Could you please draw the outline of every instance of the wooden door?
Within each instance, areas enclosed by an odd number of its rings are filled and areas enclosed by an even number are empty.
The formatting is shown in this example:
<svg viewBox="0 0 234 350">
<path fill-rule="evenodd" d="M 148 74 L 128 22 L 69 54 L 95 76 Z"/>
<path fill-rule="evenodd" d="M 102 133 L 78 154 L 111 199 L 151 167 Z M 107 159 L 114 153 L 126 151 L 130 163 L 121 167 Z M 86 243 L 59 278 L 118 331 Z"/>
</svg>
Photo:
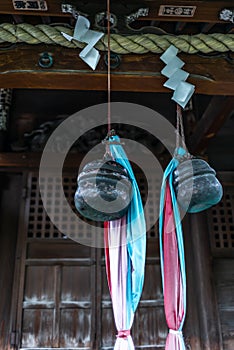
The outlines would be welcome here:
<svg viewBox="0 0 234 350">
<path fill-rule="evenodd" d="M 39 194 L 38 177 L 29 173 L 27 181 L 27 194 L 21 215 L 22 221 L 20 226 L 15 277 L 15 294 L 13 304 L 13 313 L 17 310 L 12 329 L 14 335 L 12 344 L 18 349 L 67 349 L 108 350 L 113 349 L 116 337 L 116 331 L 113 316 L 111 302 L 106 280 L 104 254 L 102 249 L 96 249 L 77 243 L 62 234 L 50 221 L 44 210 Z M 137 349 L 147 349 L 156 350 L 164 348 L 167 329 L 164 317 L 159 258 L 157 229 L 155 225 L 148 233 L 147 258 L 145 283 L 143 292 L 132 330 L 132 335 Z M 60 215 L 63 224 L 68 231 L 74 223 L 61 210 L 61 204 L 56 192 L 56 178 L 51 178 L 44 184 L 51 204 L 51 209 Z M 72 206 L 75 206 L 72 199 L 76 186 L 76 179 L 70 175 L 64 177 L 64 191 Z M 158 187 L 149 181 L 151 195 L 158 197 Z M 79 224 L 77 228 L 82 236 L 89 234 L 85 225 Z M 156 201 L 151 198 L 148 215 L 157 210 L 155 206 Z M 142 180 L 140 181 L 143 200 L 147 195 L 147 191 Z"/>
<path fill-rule="evenodd" d="M 15 297 L 13 303 L 13 313 L 16 308 L 17 312 L 13 325 L 14 341 L 16 349 L 36 349 L 40 348 L 47 349 L 55 348 L 66 349 L 91 349 L 95 348 L 96 294 L 96 250 L 73 241 L 56 229 L 50 221 L 43 208 L 42 202 L 39 195 L 38 180 L 37 176 L 29 174 L 27 182 L 27 194 L 22 214 L 22 223 L 20 227 L 17 255 L 17 260 L 15 276 Z M 59 212 L 61 204 L 56 195 L 56 177 L 46 184 L 52 207 Z M 65 177 L 67 195 L 75 191 L 75 181 L 70 177 Z M 63 215 L 64 225 L 68 225 L 66 215 Z"/>
</svg>

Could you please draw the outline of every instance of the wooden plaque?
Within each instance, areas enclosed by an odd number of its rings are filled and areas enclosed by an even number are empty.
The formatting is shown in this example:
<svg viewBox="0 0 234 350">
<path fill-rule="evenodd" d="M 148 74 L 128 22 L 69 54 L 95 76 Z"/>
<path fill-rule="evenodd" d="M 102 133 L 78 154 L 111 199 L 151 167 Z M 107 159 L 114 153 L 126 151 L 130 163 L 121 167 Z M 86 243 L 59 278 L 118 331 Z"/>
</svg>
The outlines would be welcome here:
<svg viewBox="0 0 234 350">
<path fill-rule="evenodd" d="M 197 6 L 188 6 L 166 5 L 160 5 L 159 11 L 158 15 L 161 16 L 180 17 L 193 17 L 195 13 L 196 7 Z"/>
<path fill-rule="evenodd" d="M 12 0 L 13 6 L 15 10 L 21 10 L 26 11 L 24 10 L 35 11 L 47 11 L 48 9 L 47 4 L 45 0 Z"/>
</svg>

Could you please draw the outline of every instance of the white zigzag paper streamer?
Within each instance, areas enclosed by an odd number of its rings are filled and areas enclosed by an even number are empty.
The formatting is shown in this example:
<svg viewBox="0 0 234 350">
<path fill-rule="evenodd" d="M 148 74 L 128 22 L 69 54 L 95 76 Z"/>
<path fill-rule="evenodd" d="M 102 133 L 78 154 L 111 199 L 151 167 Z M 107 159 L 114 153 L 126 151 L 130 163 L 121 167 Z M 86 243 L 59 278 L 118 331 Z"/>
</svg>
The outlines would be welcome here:
<svg viewBox="0 0 234 350">
<path fill-rule="evenodd" d="M 172 45 L 159 57 L 167 65 L 162 69 L 161 74 L 169 78 L 163 85 L 168 88 L 174 90 L 174 95 L 173 93 L 172 99 L 176 102 L 182 107 L 184 108 L 190 99 L 193 94 L 195 90 L 195 86 L 185 81 L 189 77 L 189 73 L 181 69 L 185 63 L 181 59 L 177 57 L 178 49 Z"/>
<path fill-rule="evenodd" d="M 79 55 L 81 59 L 85 62 L 94 70 L 95 70 L 100 58 L 100 55 L 97 49 L 94 48 L 95 44 L 99 41 L 104 34 L 104 33 L 99 32 L 88 29 L 90 28 L 90 23 L 88 19 L 83 16 L 78 16 L 74 31 L 73 36 L 68 35 L 65 33 L 61 32 L 64 37 L 68 40 L 70 41 L 74 39 L 88 44 L 80 53 Z"/>
</svg>

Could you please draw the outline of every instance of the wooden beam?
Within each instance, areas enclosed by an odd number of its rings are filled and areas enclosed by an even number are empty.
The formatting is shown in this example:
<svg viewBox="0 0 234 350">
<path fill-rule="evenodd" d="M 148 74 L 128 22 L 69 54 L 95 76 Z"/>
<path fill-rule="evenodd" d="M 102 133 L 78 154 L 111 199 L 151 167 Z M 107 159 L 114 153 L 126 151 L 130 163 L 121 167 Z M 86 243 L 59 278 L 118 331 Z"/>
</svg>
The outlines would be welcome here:
<svg viewBox="0 0 234 350">
<path fill-rule="evenodd" d="M 42 153 L 38 152 L 0 152 L 0 175 L 2 171 L 3 172 L 21 172 L 25 170 L 33 170 L 37 171 L 39 169 Z M 63 169 L 67 171 L 74 171 L 77 176 L 78 167 L 85 155 L 84 153 L 75 153 L 69 152 L 66 157 L 63 165 Z M 49 170 L 53 171 L 53 166 L 57 170 L 57 160 L 58 152 L 55 157 L 51 157 L 52 161 L 50 163 L 50 168 Z M 163 166 L 167 165 L 169 161 L 169 157 L 167 154 L 161 161 Z M 139 168 L 134 165 L 133 162 L 132 166 L 135 172 L 139 172 Z M 148 162 L 150 163 L 146 163 L 148 169 L 152 169 L 152 162 Z M 129 152 L 130 156 L 131 158 L 131 154 Z"/>
<path fill-rule="evenodd" d="M 42 153 L 38 152 L 18 152 L 20 153 L 14 152 L 0 152 L 0 172 L 3 171 L 10 171 L 8 170 L 16 171 L 20 171 L 28 169 L 39 169 L 40 162 Z M 75 153 L 69 153 L 65 161 L 64 167 L 67 169 L 74 169 L 74 164 L 78 165 L 81 161 L 84 155 Z"/>
<path fill-rule="evenodd" d="M 20 45 L 7 50 L 0 50 L 0 81 L 1 87 L 10 88 L 30 88 L 53 89 L 80 90 L 94 90 L 105 91 L 107 88 L 107 68 L 102 57 L 96 70 L 92 71 L 79 57 L 79 50 L 63 48 L 56 46 L 36 45 L 34 46 Z M 154 92 L 159 92 L 172 93 L 172 91 L 163 87 L 166 78 L 162 76 L 160 72 L 164 66 L 163 62 L 159 59 L 159 55 L 149 54 L 144 55 L 123 55 L 121 58 L 121 63 L 119 67 L 112 71 L 111 82 L 113 91 Z M 180 57 L 186 63 L 184 69 L 190 73 L 188 81 L 196 86 L 196 93 L 215 95 L 234 95 L 234 71 L 232 65 L 223 58 L 206 58 L 195 55 L 189 55 L 181 54 Z M 38 60 L 41 53 L 50 51 L 54 59 L 54 65 L 49 69 L 43 69 L 38 66 Z M 217 69 L 217 67 L 222 67 L 222 69 Z"/>
<path fill-rule="evenodd" d="M 142 4 L 138 7 L 149 7 L 150 10 L 147 19 L 151 20 L 160 21 L 170 21 L 193 22 L 200 22 L 221 23 L 225 23 L 219 19 L 218 15 L 220 11 L 224 8 L 233 8 L 233 1 L 231 0 L 210 2 L 208 1 L 174 0 L 166 0 L 168 1 L 160 0 L 142 0 Z M 17 14 L 39 16 L 47 16 L 66 17 L 72 15 L 62 13 L 61 6 L 61 2 L 57 0 L 47 0 L 48 10 L 46 11 L 33 11 L 15 10 L 12 4 L 12 0 L 1 0 L 0 9 L 0 14 Z M 172 16 L 158 16 L 160 5 L 183 6 L 196 6 L 195 13 L 193 17 Z M 105 8 L 105 2 L 101 2 L 98 0 L 98 3 L 101 9 Z M 77 2 L 77 8 L 82 11 L 84 4 L 82 7 L 82 1 L 79 9 L 79 2 Z M 97 4 L 97 0 L 93 0 L 91 3 Z M 147 18 L 143 17 L 139 19 L 145 20 Z M 114 2 L 111 6 L 114 7 Z"/>
<path fill-rule="evenodd" d="M 3 152 L 1 153 L 0 154 L 0 166 L 1 170 L 12 168 L 13 169 L 21 169 L 34 168 L 38 168 L 40 163 L 41 154 L 39 153 L 13 153 Z"/>
<path fill-rule="evenodd" d="M 232 112 L 234 112 L 234 97 L 216 96 L 211 99 L 211 101 L 200 120 L 197 125 L 193 133 L 188 142 L 188 146 L 192 153 L 200 152 L 205 150 L 208 144 L 210 139 L 214 137 L 221 128 Z"/>
</svg>

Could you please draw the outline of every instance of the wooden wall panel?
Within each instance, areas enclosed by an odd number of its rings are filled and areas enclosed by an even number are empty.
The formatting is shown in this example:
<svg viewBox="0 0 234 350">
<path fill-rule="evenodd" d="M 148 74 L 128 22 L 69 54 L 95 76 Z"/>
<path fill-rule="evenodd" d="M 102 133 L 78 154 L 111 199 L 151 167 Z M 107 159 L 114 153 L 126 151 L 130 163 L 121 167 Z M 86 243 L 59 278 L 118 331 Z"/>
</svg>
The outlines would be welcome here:
<svg viewBox="0 0 234 350">
<path fill-rule="evenodd" d="M 15 257 L 15 253 L 17 234 L 18 217 L 19 209 L 19 204 L 21 200 L 21 186 L 22 179 L 21 175 L 15 174 L 0 174 L 0 208 L 1 212 L 0 229 L 0 281 L 1 291 L 0 314 L 0 349 L 5 350 L 10 348 L 11 321 L 10 317 L 11 301 Z"/>
<path fill-rule="evenodd" d="M 162 292 L 161 275 L 160 266 L 158 260 L 157 264 L 147 263 L 145 269 L 145 277 L 144 286 L 142 294 L 142 300 L 157 300 L 161 302 L 162 302 L 163 296 Z M 156 246 L 155 248 L 155 253 L 156 251 Z"/>
<path fill-rule="evenodd" d="M 25 283 L 24 294 L 24 307 L 29 307 L 34 304 L 53 302 L 55 299 L 55 293 L 54 289 L 55 283 L 55 272 L 53 266 L 27 266 L 26 269 Z"/>
<path fill-rule="evenodd" d="M 136 313 L 132 331 L 135 344 L 139 346 L 139 348 L 148 349 L 160 350 L 165 348 L 165 339 L 167 335 L 167 327 L 166 325 L 163 306 L 159 307 L 150 305 L 145 307 L 143 307 L 140 305 Z"/>
<path fill-rule="evenodd" d="M 95 350 L 99 349 L 112 350 L 116 337 L 116 332 L 106 277 L 103 257 L 100 250 L 82 246 L 67 239 L 55 238 L 53 234 L 48 238 L 29 238 L 26 231 L 24 244 L 28 246 L 26 258 L 25 278 L 22 320 L 22 347 L 65 347 L 69 348 L 76 347 Z M 216 259 L 212 273 L 206 216 L 204 213 L 191 215 L 185 219 L 184 231 L 186 252 L 186 259 L 188 283 L 188 310 L 184 332 L 185 338 L 188 349 L 197 350 L 223 350 L 219 330 L 219 317 L 221 321 L 224 350 L 234 350 L 234 329 L 233 325 L 234 313 L 234 259 Z M 164 317 L 158 246 L 158 236 L 156 230 L 148 236 L 147 260 L 144 290 L 142 296 L 132 329 L 133 338 L 137 349 L 143 349 L 160 350 L 164 349 L 167 330 Z M 15 188 L 20 192 L 20 177 L 16 176 L 17 180 L 10 190 L 5 184 L 2 193 L 2 200 L 9 203 L 6 210 L 2 209 L 6 215 L 0 222 L 0 243 L 5 242 L 0 247 L 0 258 L 4 265 L 0 277 L 7 287 L 11 285 L 13 262 L 13 254 L 15 241 L 11 241 L 12 236 L 8 236 L 12 229 L 17 227 L 17 222 L 13 223 L 12 216 L 17 205 L 9 202 L 9 195 L 21 199 Z M 9 325 L 9 290 L 4 290 L 2 295 L 4 304 L 0 303 L 1 328 L 0 349 L 11 350 L 7 344 L 10 330 Z M 217 301 L 212 277 L 215 277 L 217 296 Z M 9 255 L 3 254 L 8 246 Z M 10 275 L 5 274 L 5 268 Z M 30 206 L 26 209 L 30 212 Z"/>
<path fill-rule="evenodd" d="M 54 315 L 53 309 L 25 309 L 23 313 L 23 322 L 21 348 L 46 347 L 53 347 L 53 339 L 54 335 L 51 331 L 51 326 L 53 323 L 53 319 Z"/>
<path fill-rule="evenodd" d="M 79 250 L 79 258 L 81 259 L 90 258 L 91 252 L 91 248 L 87 246 L 82 246 L 82 249 L 80 249 L 80 245 L 73 242 L 69 240 L 65 245 L 63 241 L 47 241 L 46 248 L 42 241 L 38 240 L 29 242 L 27 252 L 27 258 L 42 259 L 42 258 L 47 259 L 58 258 L 62 259 L 63 258 L 77 258 L 77 253 Z"/>
<path fill-rule="evenodd" d="M 89 302 L 91 305 L 91 289 L 92 285 L 91 280 L 91 273 L 90 266 L 64 266 L 62 267 L 61 290 L 61 302 L 63 303 L 77 301 L 82 303 Z"/>
<path fill-rule="evenodd" d="M 209 225 L 209 235 L 212 255 L 213 257 L 213 273 L 216 292 L 218 309 L 224 350 L 234 350 L 234 176 L 234 172 L 222 172 L 218 174 L 222 184 L 224 192 L 222 200 L 218 204 L 207 211 L 207 217 Z"/>
<path fill-rule="evenodd" d="M 51 348 L 61 347 L 68 348 L 73 347 L 91 349 L 93 340 L 92 326 L 94 315 L 93 311 L 94 295 L 95 289 L 90 266 L 74 266 L 70 264 L 82 264 L 82 259 L 75 261 L 66 262 L 67 265 L 63 266 L 63 260 L 56 260 L 55 264 L 50 265 L 50 260 L 42 259 L 43 264 L 48 263 L 48 266 L 40 265 L 40 259 L 32 259 L 26 261 L 27 264 L 31 264 L 36 261 L 37 265 L 26 266 L 23 308 L 21 342 L 21 347 L 26 348 L 53 347 Z M 77 249 L 77 256 L 80 254 Z"/>
<path fill-rule="evenodd" d="M 133 326 L 131 332 L 136 349 L 149 349 L 153 350 L 164 349 L 165 345 L 165 341 L 167 334 L 167 328 L 164 313 L 162 289 L 157 240 L 154 238 L 148 238 L 147 260 L 146 262 L 144 287 L 139 305 L 135 315 Z M 102 314 L 101 337 L 102 345 L 101 349 L 112 349 L 116 339 L 116 331 L 109 292 L 106 280 L 106 274 L 104 264 L 102 270 L 102 293 L 101 297 L 102 303 Z M 155 231 L 154 237 L 158 234 Z"/>
<path fill-rule="evenodd" d="M 185 326 L 185 334 L 193 350 L 222 350 L 222 338 L 220 330 L 220 322 L 218 310 L 214 283 L 213 282 L 213 276 L 211 254 L 209 243 L 209 240 L 206 211 L 198 213 L 194 213 L 187 216 L 184 231 L 185 245 L 186 261 L 188 281 L 188 311 Z"/>
<path fill-rule="evenodd" d="M 91 339 L 91 319 L 92 317 L 90 309 L 79 309 L 76 308 L 72 309 L 61 309 L 60 322 L 61 331 L 60 334 L 60 343 L 59 341 L 60 346 L 68 349 L 71 347 L 82 349 L 83 348 L 92 350 L 92 343 L 93 339 Z"/>
<path fill-rule="evenodd" d="M 215 281 L 216 287 L 218 304 L 223 340 L 224 350 L 234 350 L 234 259 L 215 259 L 213 267 Z"/>
<path fill-rule="evenodd" d="M 116 335 L 117 333 L 114 321 L 111 302 L 109 305 L 105 304 L 103 305 L 102 303 L 101 320 L 101 333 L 102 335 L 100 341 L 101 345 L 100 349 L 113 349 L 116 339 Z"/>
</svg>

